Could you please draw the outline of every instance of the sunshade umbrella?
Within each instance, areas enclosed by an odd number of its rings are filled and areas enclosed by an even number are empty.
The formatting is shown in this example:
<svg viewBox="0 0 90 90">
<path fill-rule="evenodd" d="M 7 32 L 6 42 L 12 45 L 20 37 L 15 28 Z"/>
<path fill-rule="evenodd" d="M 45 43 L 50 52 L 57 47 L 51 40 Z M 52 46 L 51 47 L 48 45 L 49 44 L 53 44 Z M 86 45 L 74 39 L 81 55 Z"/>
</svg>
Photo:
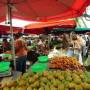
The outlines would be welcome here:
<svg viewBox="0 0 90 90">
<path fill-rule="evenodd" d="M 13 34 L 12 24 L 11 17 L 15 17 L 27 20 L 32 20 L 30 19 L 37 20 L 50 19 L 54 18 L 58 18 L 63 19 L 75 17 L 82 15 L 83 11 L 85 10 L 86 6 L 90 4 L 90 0 L 0 0 L 0 20 L 1 20 L 5 19 L 5 17 L 8 11 L 8 16 L 10 25 L 10 29 L 12 34 L 11 33 L 12 37 L 12 43 L 14 43 Z M 14 44 L 13 47 L 13 57 L 15 57 L 15 53 Z"/>
</svg>

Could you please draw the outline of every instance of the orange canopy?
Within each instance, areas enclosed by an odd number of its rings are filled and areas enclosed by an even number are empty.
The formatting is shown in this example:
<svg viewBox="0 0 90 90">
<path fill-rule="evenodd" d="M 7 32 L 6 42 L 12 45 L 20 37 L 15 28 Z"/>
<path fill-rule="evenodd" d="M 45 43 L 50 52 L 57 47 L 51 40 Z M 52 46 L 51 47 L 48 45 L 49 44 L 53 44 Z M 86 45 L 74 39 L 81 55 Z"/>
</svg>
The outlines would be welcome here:
<svg viewBox="0 0 90 90">
<path fill-rule="evenodd" d="M 43 22 L 35 23 L 25 26 L 26 29 L 30 29 L 43 28 L 53 26 L 61 26 L 70 25 L 71 26 L 76 25 L 76 21 L 72 19 L 67 19 L 69 20 L 56 20 L 58 21 L 55 20 Z"/>
</svg>

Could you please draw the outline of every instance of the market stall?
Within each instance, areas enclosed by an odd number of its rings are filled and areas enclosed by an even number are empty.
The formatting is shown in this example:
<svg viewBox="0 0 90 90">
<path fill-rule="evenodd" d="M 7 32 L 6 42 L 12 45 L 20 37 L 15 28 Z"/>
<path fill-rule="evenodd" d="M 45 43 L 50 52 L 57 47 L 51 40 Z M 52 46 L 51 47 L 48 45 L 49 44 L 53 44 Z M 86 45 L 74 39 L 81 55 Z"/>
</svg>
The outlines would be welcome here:
<svg viewBox="0 0 90 90">
<path fill-rule="evenodd" d="M 15 89 L 26 90 L 54 90 L 52 89 L 57 90 L 68 90 L 66 89 L 71 90 L 71 89 L 76 90 L 84 90 L 82 89 L 89 90 L 90 88 L 90 72 L 87 72 L 84 67 L 82 67 L 78 61 L 72 57 L 56 57 L 51 60 L 48 62 L 47 57 L 45 56 L 43 56 L 38 58 L 38 62 L 31 67 L 31 72 L 30 70 L 25 73 L 19 77 L 15 80 L 16 79 L 5 79 L 8 81 L 2 81 L 0 89 L 2 90 L 5 89 L 12 89 L 17 90 Z M 48 64 L 46 65 L 46 63 L 48 63 L 50 64 Z"/>
<path fill-rule="evenodd" d="M 90 76 L 90 72 L 87 72 L 84 66 L 80 63 L 78 57 L 77 59 L 77 55 L 70 55 L 73 54 L 69 52 L 69 54 L 67 53 L 68 49 L 69 49 L 73 50 L 74 48 L 75 47 L 63 48 L 63 46 L 62 44 L 59 48 L 58 45 L 64 43 L 58 42 L 56 43 L 54 42 L 54 47 L 50 49 L 45 49 L 49 52 L 45 54 L 44 47 L 44 45 L 47 45 L 48 47 L 47 43 L 44 42 L 48 40 L 48 38 L 50 39 L 50 36 L 51 38 L 55 39 L 54 41 L 57 41 L 58 35 L 57 36 L 52 34 L 52 36 L 51 33 L 49 38 L 45 35 L 34 35 L 35 34 L 24 37 L 21 37 L 27 41 L 30 39 L 31 43 L 32 44 L 28 46 L 30 50 L 30 51 L 34 50 L 39 53 L 39 55 L 36 61 L 31 65 L 29 67 L 27 70 L 28 71 L 19 77 L 17 75 L 17 79 L 7 79 L 6 81 L 4 80 L 1 84 L 0 90 L 7 89 L 11 89 L 9 88 L 16 89 L 20 88 L 18 89 L 31 90 L 36 89 L 36 90 L 40 89 L 44 90 L 44 89 L 48 90 L 47 87 L 50 89 L 55 88 L 56 90 L 60 89 L 58 90 L 63 89 L 61 90 L 70 89 L 68 90 L 74 89 L 74 90 L 78 88 L 89 90 L 90 89 L 89 84 L 90 86 L 89 80 Z M 39 52 L 40 46 L 43 46 L 40 51 L 43 51 L 41 52 L 43 53 Z M 61 36 L 61 38 L 58 39 L 62 41 L 63 41 Z M 31 60 L 32 62 L 34 57 L 35 59 L 35 56 L 33 56 L 32 60 Z M 75 81 L 74 77 L 78 77 L 77 78 Z M 7 57 L 7 55 L 5 56 L 4 54 L 4 57 Z M 35 45 L 33 48 L 32 45 Z M 55 80 L 54 82 L 51 80 Z M 58 86 L 61 85 L 61 87 Z M 65 85 L 67 84 L 68 86 Z M 83 86 L 86 85 L 85 87 Z M 33 39 L 32 37 L 33 36 Z M 64 45 L 65 47 L 65 44 Z"/>
<path fill-rule="evenodd" d="M 26 42 L 24 43 L 25 42 L 21 42 L 22 45 L 16 50 L 15 46 L 14 48 L 14 43 L 12 23 L 12 17 L 21 18 L 27 20 L 31 20 L 46 21 L 44 22 L 48 21 L 48 23 L 44 24 L 45 27 L 54 25 L 52 24 L 54 23 L 56 26 L 58 23 L 61 24 L 59 22 L 55 22 L 58 20 L 65 20 L 65 19 L 77 17 L 82 15 L 86 7 L 90 4 L 90 0 L 87 1 L 87 0 L 63 0 L 44 0 L 40 1 L 30 0 L 25 1 L 25 0 L 1 0 L 0 7 L 1 5 L 1 11 L 2 13 L 0 15 L 2 21 L 3 18 L 4 20 L 8 11 L 8 22 L 10 25 L 10 30 L 12 42 L 12 51 L 13 51 L 10 56 L 12 59 L 13 58 L 15 70 L 16 68 L 16 63 L 18 67 L 18 70 L 22 71 L 23 73 L 23 70 L 19 70 L 21 69 L 25 69 L 24 70 L 24 74 L 19 77 L 19 75 L 17 78 L 13 79 L 14 78 L 8 79 L 6 79 L 0 83 L 0 90 L 44 90 L 80 90 L 84 89 L 86 90 L 90 90 L 90 79 L 89 81 L 90 76 L 90 72 L 87 72 L 83 65 L 79 62 L 77 57 L 73 55 L 73 57 L 68 56 L 66 53 L 64 54 L 63 55 L 58 53 L 58 49 L 54 54 L 54 57 L 49 59 L 48 58 L 49 53 L 50 53 L 57 44 L 60 43 L 60 48 L 65 50 L 65 52 L 67 52 L 67 39 L 64 43 L 65 38 L 61 38 L 65 35 L 59 35 L 61 36 L 59 39 L 58 37 L 60 36 L 52 35 L 51 35 L 46 38 L 41 38 L 40 36 L 39 40 L 30 40 L 28 41 L 32 41 L 30 46 L 28 46 L 30 51 L 31 49 L 33 49 L 41 55 L 45 55 L 47 56 L 37 57 L 38 61 L 29 68 L 25 74 L 26 67 L 25 64 L 26 64 L 26 60 L 25 63 L 22 65 L 21 63 L 26 59 L 27 51 L 24 54 L 24 56 L 21 56 L 23 52 L 22 52 L 22 49 L 19 53 L 20 58 L 16 57 L 16 55 L 15 51 L 20 51 L 18 50 L 22 47 L 24 47 L 25 50 L 23 50 L 24 52 L 27 48 L 26 47 Z M 2 63 L 0 67 L 5 69 L 1 69 L 1 73 L 9 71 L 10 67 L 10 62 L 9 64 L 8 60 L 6 56 L 4 59 L 5 60 L 4 64 L 8 64 L 3 66 Z M 75 47 L 72 47 L 72 52 L 73 51 L 75 51 L 73 49 L 79 49 Z M 19 59 L 18 62 L 16 62 L 16 59 Z M 55 57 L 55 54 L 58 56 L 60 57 Z M 31 47 L 34 45 L 35 48 L 33 48 Z M 52 23 L 53 19 L 55 21 Z M 43 72 L 46 70 L 47 70 L 47 72 Z M 62 21 L 61 25 L 64 22 Z M 24 41 L 24 38 L 22 38 L 23 40 Z M 25 39 L 27 41 L 28 37 L 27 39 Z M 57 41 L 61 40 L 60 41 L 60 42 Z M 74 43 L 73 46 L 75 46 Z M 3 57 L 5 55 L 4 53 Z M 13 75 L 15 74 L 14 72 Z M 63 42 L 63 46 L 62 44 Z"/>
</svg>

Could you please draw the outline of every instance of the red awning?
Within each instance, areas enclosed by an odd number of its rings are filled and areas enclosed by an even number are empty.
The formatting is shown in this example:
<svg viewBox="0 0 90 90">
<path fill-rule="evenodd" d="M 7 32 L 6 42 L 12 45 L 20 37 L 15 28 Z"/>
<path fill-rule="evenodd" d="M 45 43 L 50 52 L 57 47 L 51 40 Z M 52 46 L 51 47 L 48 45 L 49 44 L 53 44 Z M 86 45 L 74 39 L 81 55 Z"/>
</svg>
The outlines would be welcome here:
<svg viewBox="0 0 90 90">
<path fill-rule="evenodd" d="M 38 29 L 24 29 L 24 33 L 29 34 L 43 34 L 44 32 L 44 28 L 40 28 Z"/>
<path fill-rule="evenodd" d="M 90 4 L 90 0 L 9 0 L 10 2 L 11 4 L 12 9 L 12 13 L 13 17 L 26 20 L 37 20 L 56 19 L 57 21 L 58 17 L 60 19 L 65 19 L 70 18 L 77 17 L 82 15 L 86 7 Z M 7 2 L 8 0 L 4 0 L 0 0 L 0 20 L 6 19 L 5 18 L 7 14 Z"/>
<path fill-rule="evenodd" d="M 11 27 L 7 26 L 0 25 L 0 35 L 7 34 L 11 33 L 10 28 Z M 13 27 L 14 33 L 17 33 L 22 32 L 22 29 L 18 27 Z"/>
<path fill-rule="evenodd" d="M 24 33 L 37 34 L 41 34 L 46 32 L 47 33 L 49 31 L 53 30 L 53 28 L 75 28 L 76 26 L 76 21 L 74 20 L 69 20 L 59 21 L 61 20 L 56 21 L 52 20 L 54 21 L 49 21 L 45 22 L 35 23 L 28 25 L 24 28 L 26 28 L 24 31 Z M 46 28 L 47 27 L 49 28 Z"/>
<path fill-rule="evenodd" d="M 58 21 L 53 20 L 52 21 L 42 22 L 37 23 L 33 23 L 29 25 L 28 24 L 25 28 L 27 29 L 31 29 L 42 28 L 54 26 L 60 26 L 58 27 L 67 26 L 72 26 L 70 27 L 76 26 L 76 21 L 74 20 L 56 20 Z"/>
</svg>

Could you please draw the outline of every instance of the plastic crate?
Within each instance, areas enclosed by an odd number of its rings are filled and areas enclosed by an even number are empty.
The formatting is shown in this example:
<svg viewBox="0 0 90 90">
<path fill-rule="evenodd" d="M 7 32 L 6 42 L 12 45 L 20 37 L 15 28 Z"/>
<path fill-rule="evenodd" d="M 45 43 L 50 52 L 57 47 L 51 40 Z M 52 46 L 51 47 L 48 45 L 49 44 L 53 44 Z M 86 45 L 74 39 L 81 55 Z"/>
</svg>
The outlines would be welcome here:
<svg viewBox="0 0 90 90">
<path fill-rule="evenodd" d="M 4 72 L 10 69 L 10 62 L 0 62 L 0 72 Z"/>
<path fill-rule="evenodd" d="M 34 64 L 31 68 L 32 72 L 42 72 L 46 70 L 47 70 L 47 64 L 43 63 L 44 64 L 40 63 L 36 63 L 38 64 Z"/>
<path fill-rule="evenodd" d="M 48 62 L 48 56 L 39 56 L 38 59 L 38 61 L 42 63 L 47 62 Z"/>
</svg>

